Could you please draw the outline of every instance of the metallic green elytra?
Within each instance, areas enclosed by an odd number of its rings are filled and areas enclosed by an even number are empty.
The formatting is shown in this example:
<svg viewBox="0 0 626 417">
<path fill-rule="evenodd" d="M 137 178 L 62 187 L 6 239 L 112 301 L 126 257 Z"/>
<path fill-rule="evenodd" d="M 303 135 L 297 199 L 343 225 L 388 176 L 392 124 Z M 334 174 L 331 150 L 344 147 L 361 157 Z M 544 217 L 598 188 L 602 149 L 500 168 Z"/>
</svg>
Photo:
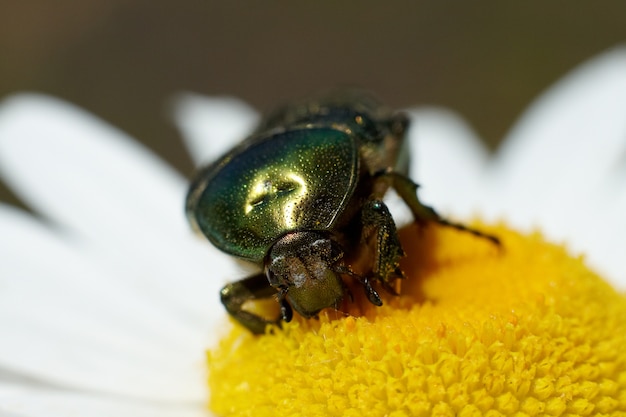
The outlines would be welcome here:
<svg viewBox="0 0 626 417">
<path fill-rule="evenodd" d="M 354 91 L 344 91 L 287 105 L 267 116 L 252 135 L 225 155 L 198 173 L 189 190 L 186 207 L 190 223 L 223 252 L 258 264 L 264 271 L 226 286 L 221 291 L 222 303 L 231 315 L 254 333 L 263 333 L 267 324 L 289 321 L 294 310 L 304 317 L 312 317 L 326 307 L 338 308 L 347 292 L 343 279 L 353 279 L 361 284 L 369 300 L 377 306 L 383 303 L 372 283 L 392 292 L 394 280 L 405 277 L 399 266 L 399 259 L 404 255 L 391 214 L 382 200 L 389 187 L 393 187 L 411 210 L 417 223 L 434 222 L 469 232 L 499 244 L 498 238 L 443 219 L 431 208 L 422 204 L 417 197 L 417 185 L 406 176 L 408 169 L 405 135 L 409 120 L 402 112 L 393 112 L 365 93 Z M 245 309 L 244 303 L 249 300 L 276 297 L 282 313 L 275 319 L 262 317 Z M 369 256 L 366 272 L 354 266 Z"/>
<path fill-rule="evenodd" d="M 357 181 L 358 149 L 353 137 L 344 131 L 324 127 L 314 128 L 304 128 L 283 132 L 270 132 L 267 136 L 259 138 L 242 149 L 237 149 L 219 162 L 203 179 L 202 193 L 197 198 L 192 219 L 216 247 L 230 254 L 260 263 L 277 237 L 295 229 L 316 230 L 326 230 L 331 228 L 345 205 L 345 201 L 353 193 Z"/>
</svg>

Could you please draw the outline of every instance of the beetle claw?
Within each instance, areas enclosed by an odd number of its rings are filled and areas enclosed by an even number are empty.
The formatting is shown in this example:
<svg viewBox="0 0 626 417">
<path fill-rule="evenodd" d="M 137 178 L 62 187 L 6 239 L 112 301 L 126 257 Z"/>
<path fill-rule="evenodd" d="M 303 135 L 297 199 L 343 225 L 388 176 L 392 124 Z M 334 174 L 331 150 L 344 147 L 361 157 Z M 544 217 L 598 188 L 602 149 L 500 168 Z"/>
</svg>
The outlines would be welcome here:
<svg viewBox="0 0 626 417">
<path fill-rule="evenodd" d="M 368 278 L 363 278 L 362 283 L 364 287 L 365 293 L 369 301 L 373 304 L 377 306 L 381 306 L 383 305 L 382 300 L 381 300 L 379 295 L 373 287 L 372 287 Z"/>
<path fill-rule="evenodd" d="M 286 322 L 290 322 L 292 320 L 293 316 L 293 311 L 289 303 L 283 298 L 281 298 L 280 303 L 280 312 L 282 321 Z"/>
</svg>

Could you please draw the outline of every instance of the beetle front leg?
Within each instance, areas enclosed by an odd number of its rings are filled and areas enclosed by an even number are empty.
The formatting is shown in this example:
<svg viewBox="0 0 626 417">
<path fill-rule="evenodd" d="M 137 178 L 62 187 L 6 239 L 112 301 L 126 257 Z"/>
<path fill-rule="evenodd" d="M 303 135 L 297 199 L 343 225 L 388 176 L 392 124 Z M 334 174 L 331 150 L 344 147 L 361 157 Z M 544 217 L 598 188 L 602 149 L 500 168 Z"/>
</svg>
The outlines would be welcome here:
<svg viewBox="0 0 626 417">
<path fill-rule="evenodd" d="M 459 223 L 451 222 L 442 217 L 432 208 L 421 203 L 417 195 L 418 184 L 414 183 L 411 179 L 401 174 L 392 171 L 382 173 L 381 176 L 385 176 L 391 179 L 392 186 L 410 209 L 414 217 L 415 221 L 419 224 L 423 224 L 429 222 L 433 222 L 465 232 L 467 232 L 479 237 L 487 239 L 499 246 L 501 241 L 497 237 L 469 227 Z"/>
<path fill-rule="evenodd" d="M 278 294 L 277 290 L 270 285 L 265 274 L 260 273 L 238 281 L 230 283 L 223 287 L 220 293 L 222 303 L 230 315 L 240 323 L 252 332 L 256 334 L 264 334 L 267 324 L 279 324 L 282 318 L 289 318 L 291 310 L 286 301 L 281 296 L 281 317 L 275 320 L 269 320 L 243 309 L 244 303 L 251 300 L 269 298 Z"/>
<path fill-rule="evenodd" d="M 372 268 L 373 278 L 379 281 L 386 290 L 396 295 L 392 285 L 395 280 L 405 277 L 399 265 L 399 259 L 405 255 L 401 246 L 394 220 L 385 204 L 379 200 L 370 200 L 364 204 L 361 214 L 362 231 L 361 240 L 363 243 L 373 246 L 374 254 L 374 263 Z M 373 291 L 369 285 L 366 285 L 366 291 Z M 372 301 L 372 294 L 368 294 L 368 298 L 375 304 L 380 305 Z"/>
</svg>

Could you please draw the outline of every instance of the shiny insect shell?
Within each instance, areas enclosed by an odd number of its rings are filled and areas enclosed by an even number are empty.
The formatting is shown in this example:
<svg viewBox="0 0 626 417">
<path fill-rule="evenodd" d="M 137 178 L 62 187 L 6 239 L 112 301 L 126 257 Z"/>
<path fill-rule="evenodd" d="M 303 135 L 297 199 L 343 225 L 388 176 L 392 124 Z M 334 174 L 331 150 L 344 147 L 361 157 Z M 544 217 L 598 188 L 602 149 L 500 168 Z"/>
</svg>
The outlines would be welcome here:
<svg viewBox="0 0 626 417">
<path fill-rule="evenodd" d="M 263 333 L 268 324 L 292 320 L 292 310 L 307 318 L 328 307 L 337 308 L 348 291 L 341 277 L 355 280 L 361 284 L 369 301 L 378 306 L 383 304 L 374 286 L 393 292 L 394 281 L 404 277 L 398 261 L 404 255 L 393 219 L 382 198 L 391 186 L 409 207 L 417 223 L 434 222 L 470 232 L 498 243 L 497 238 L 443 219 L 431 208 L 422 204 L 417 197 L 417 185 L 408 178 L 408 152 L 404 151 L 408 119 L 404 113 L 392 111 L 367 94 L 353 91 L 333 94 L 283 106 L 265 118 L 253 134 L 221 158 L 198 173 L 189 189 L 186 205 L 187 216 L 193 227 L 201 232 L 219 249 L 229 254 L 258 264 L 263 268 L 262 272 L 225 286 L 221 291 L 221 301 L 232 316 L 254 333 Z M 276 297 L 280 305 L 280 316 L 275 319 L 266 318 L 244 309 L 247 300 Z M 356 273 L 349 263 L 365 250 L 373 255 L 367 272 Z"/>
</svg>

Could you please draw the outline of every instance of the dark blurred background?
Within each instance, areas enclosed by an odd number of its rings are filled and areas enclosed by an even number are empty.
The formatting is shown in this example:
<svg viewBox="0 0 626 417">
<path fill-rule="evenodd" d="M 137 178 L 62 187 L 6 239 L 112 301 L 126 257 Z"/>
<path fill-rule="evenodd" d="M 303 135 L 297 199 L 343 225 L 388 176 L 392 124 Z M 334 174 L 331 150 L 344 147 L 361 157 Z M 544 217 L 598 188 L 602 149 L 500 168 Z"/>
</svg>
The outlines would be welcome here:
<svg viewBox="0 0 626 417">
<path fill-rule="evenodd" d="M 258 2 L 197 0 L 4 0 L 0 2 L 0 97 L 21 90 L 42 91 L 70 100 L 130 133 L 188 175 L 192 165 L 166 113 L 165 104 L 174 92 L 188 90 L 211 95 L 236 95 L 263 111 L 288 98 L 337 85 L 352 84 L 370 88 L 389 104 L 397 107 L 420 104 L 442 105 L 461 112 L 493 149 L 531 99 L 576 65 L 626 39 L 626 2 L 524 1 L 329 1 L 303 2 L 277 1 Z M 0 183 L 0 200 L 16 202 L 8 190 Z"/>
</svg>

